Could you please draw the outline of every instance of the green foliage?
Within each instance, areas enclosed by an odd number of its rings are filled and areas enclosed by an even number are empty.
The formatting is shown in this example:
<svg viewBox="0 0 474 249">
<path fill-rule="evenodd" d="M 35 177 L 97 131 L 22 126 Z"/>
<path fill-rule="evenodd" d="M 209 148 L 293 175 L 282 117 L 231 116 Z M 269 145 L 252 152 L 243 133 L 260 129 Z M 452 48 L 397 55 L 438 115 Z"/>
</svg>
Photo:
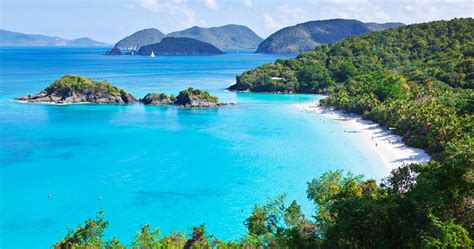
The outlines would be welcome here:
<svg viewBox="0 0 474 249">
<path fill-rule="evenodd" d="M 310 65 L 304 66 L 299 70 L 297 74 L 297 78 L 300 83 L 299 92 L 315 93 L 313 92 L 321 93 L 322 89 L 325 89 L 335 84 L 330 75 L 328 71 L 319 64 Z"/>
<path fill-rule="evenodd" d="M 134 239 L 132 239 L 132 244 L 131 248 L 138 248 L 136 249 L 143 248 L 183 248 L 186 243 L 188 239 L 184 233 L 176 232 L 171 233 L 170 235 L 166 235 L 162 236 L 159 229 L 154 230 L 150 230 L 150 225 L 146 224 L 142 226 L 141 231 L 136 232 L 136 235 Z"/>
<path fill-rule="evenodd" d="M 121 90 L 107 82 L 95 81 L 87 78 L 83 76 L 75 75 L 64 75 L 64 76 L 52 83 L 46 90 L 49 92 L 60 90 L 61 91 L 66 91 L 69 89 L 84 91 L 98 91 L 110 93 L 111 95 L 118 96 L 122 96 L 123 89 Z"/>
<path fill-rule="evenodd" d="M 266 205 L 260 206 L 256 205 L 253 210 L 251 216 L 243 223 L 247 226 L 249 234 L 240 244 L 250 244 L 254 247 L 296 248 L 313 248 L 319 245 L 320 242 L 317 236 L 316 224 L 306 219 L 299 205 L 294 201 L 288 206 L 286 206 L 285 195 L 281 195 L 274 199 L 270 199 Z"/>
<path fill-rule="evenodd" d="M 278 84 L 279 92 L 308 92 L 317 93 L 324 92 L 333 84 L 322 84 L 318 81 L 313 81 L 309 87 L 304 77 L 295 81 L 292 75 L 306 74 L 308 66 L 317 64 L 323 68 L 317 68 L 318 74 L 325 68 L 327 74 L 331 75 L 331 80 L 337 83 L 343 83 L 354 77 L 377 71 L 388 72 L 392 69 L 394 74 L 405 77 L 408 82 L 423 84 L 430 81 L 439 81 L 453 87 L 474 88 L 474 76 L 473 72 L 474 22 L 471 18 L 446 21 L 440 21 L 406 26 L 349 38 L 338 43 L 320 46 L 310 52 L 303 53 L 294 59 L 282 60 L 259 67 L 254 70 L 248 71 L 237 77 L 237 83 L 229 89 L 234 90 L 246 90 L 262 92 L 275 92 L 274 84 Z M 275 77 L 282 78 L 281 82 L 270 84 L 263 84 L 261 80 Z"/>
<path fill-rule="evenodd" d="M 164 93 L 149 93 L 143 97 L 140 101 L 145 104 L 170 104 L 176 101 L 176 97 L 172 95 L 169 96 Z"/>
<path fill-rule="evenodd" d="M 104 235 L 104 229 L 108 226 L 108 222 L 104 220 L 103 213 L 101 210 L 97 215 L 95 219 L 89 219 L 82 225 L 77 226 L 76 230 L 69 229 L 68 233 L 65 238 L 58 242 L 53 245 L 56 248 L 66 249 L 83 248 L 101 248 L 104 244 L 102 238 Z"/>
<path fill-rule="evenodd" d="M 138 54 L 143 55 L 150 55 L 152 52 L 156 55 L 196 55 L 223 54 L 224 52 L 212 45 L 208 43 L 198 40 L 191 38 L 182 38 L 166 37 L 161 40 L 161 42 L 153 44 L 143 46 L 138 50 Z"/>
<path fill-rule="evenodd" d="M 177 101 L 179 101 L 183 99 L 187 99 L 191 97 L 192 96 L 202 100 L 206 100 L 211 102 L 215 102 L 215 103 L 219 102 L 219 101 L 218 97 L 213 96 L 207 91 L 203 91 L 199 89 L 190 88 L 180 91 L 177 97 L 176 96 Z"/>
<path fill-rule="evenodd" d="M 436 217 L 430 214 L 429 218 L 431 219 L 433 231 L 436 235 L 436 237 L 429 235 L 423 236 L 423 247 L 426 248 L 472 248 L 473 242 L 468 233 L 462 226 L 456 224 L 451 220 L 447 222 L 443 222 Z"/>
<path fill-rule="evenodd" d="M 424 247 L 423 241 L 444 240 L 440 237 L 449 236 L 435 230 L 437 219 L 442 225 L 468 230 L 471 237 L 474 230 L 474 141 L 474 115 L 474 80 L 473 69 L 474 19 L 469 18 L 412 25 L 347 39 L 336 44 L 320 46 L 313 51 L 300 54 L 296 59 L 280 60 L 243 73 L 237 77 L 237 84 L 231 86 L 230 90 L 242 90 L 278 92 L 300 92 L 327 93 L 328 97 L 320 101 L 322 105 L 347 112 L 359 114 L 376 122 L 402 136 L 405 143 L 427 150 L 434 159 L 429 165 L 410 165 L 396 170 L 381 186 L 350 176 L 343 178 L 339 172 L 330 172 L 311 182 L 308 187 L 308 197 L 314 201 L 316 206 L 316 222 L 325 245 L 331 247 L 360 247 L 364 248 L 399 247 Z M 328 79 L 318 75 L 329 75 L 334 84 L 320 84 Z M 362 189 L 370 189 L 370 195 L 364 195 Z M 438 244 L 447 247 L 455 245 Z"/>
<path fill-rule="evenodd" d="M 185 30 L 169 33 L 168 36 L 173 37 L 184 37 L 193 38 L 205 42 L 209 43 L 223 50 L 234 49 L 255 49 L 262 40 L 262 39 L 250 29 L 245 26 L 232 24 L 219 27 L 205 28 L 195 26 Z"/>
<path fill-rule="evenodd" d="M 317 46 L 328 43 L 335 43 L 347 37 L 360 35 L 377 30 L 381 30 L 392 27 L 396 27 L 402 25 L 401 23 L 381 24 L 369 23 L 365 23 L 355 20 L 332 19 L 330 20 L 312 21 L 281 29 L 268 37 L 258 46 L 257 53 L 296 53 L 313 50 Z"/>
<path fill-rule="evenodd" d="M 364 180 L 362 176 L 343 175 L 342 171 L 330 171 L 308 183 L 307 196 L 316 205 L 313 219 L 306 219 L 296 201 L 287 206 L 284 196 L 280 196 L 261 206 L 256 205 L 245 223 L 249 234 L 237 241 L 223 242 L 206 233 L 204 226 L 196 227 L 188 240 L 176 235 L 173 243 L 188 248 L 196 247 L 243 248 L 472 248 L 474 229 L 474 99 L 473 48 L 474 20 L 469 18 L 418 24 L 347 39 L 337 44 L 320 46 L 312 52 L 304 53 L 294 59 L 277 61 L 246 72 L 237 77 L 237 84 L 231 86 L 230 90 L 250 90 L 254 91 L 328 93 L 328 97 L 320 102 L 325 106 L 363 115 L 402 136 L 405 143 L 424 149 L 430 153 L 433 159 L 428 165 L 405 165 L 392 171 L 390 176 L 379 185 L 373 180 Z M 70 231 L 65 239 L 55 244 L 56 247 L 72 248 L 101 247 L 118 241 L 102 242 L 103 230 L 108 224 L 99 217 L 94 220 L 89 220 L 75 231 Z M 137 235 L 138 245 L 161 242 L 165 238 L 145 227 Z M 179 93 L 183 97 L 196 96 L 217 101 L 206 92 L 190 88 Z"/>
</svg>

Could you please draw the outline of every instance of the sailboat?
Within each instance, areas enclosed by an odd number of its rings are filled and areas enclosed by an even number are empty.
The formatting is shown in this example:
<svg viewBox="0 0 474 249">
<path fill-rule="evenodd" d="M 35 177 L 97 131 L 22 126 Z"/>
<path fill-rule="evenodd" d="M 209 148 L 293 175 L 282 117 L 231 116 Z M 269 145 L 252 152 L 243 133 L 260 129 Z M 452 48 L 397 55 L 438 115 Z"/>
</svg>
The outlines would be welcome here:
<svg viewBox="0 0 474 249">
<path fill-rule="evenodd" d="M 153 51 L 152 52 L 150 56 L 151 57 L 155 57 L 155 55 Z"/>
</svg>

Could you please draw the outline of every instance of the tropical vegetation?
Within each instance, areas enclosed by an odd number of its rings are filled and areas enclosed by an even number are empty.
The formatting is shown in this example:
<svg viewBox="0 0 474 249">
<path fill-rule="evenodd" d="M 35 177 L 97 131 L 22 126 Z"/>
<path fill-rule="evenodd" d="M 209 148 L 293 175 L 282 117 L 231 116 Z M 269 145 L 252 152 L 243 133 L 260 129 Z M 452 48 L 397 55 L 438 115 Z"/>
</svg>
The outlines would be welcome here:
<svg viewBox="0 0 474 249">
<path fill-rule="evenodd" d="M 167 34 L 168 37 L 180 37 L 191 38 L 211 44 L 222 50 L 249 49 L 255 49 L 260 43 L 263 39 L 254 32 L 249 28 L 241 25 L 230 24 L 225 26 L 205 28 L 196 26 L 180 31 L 178 31 Z"/>
<path fill-rule="evenodd" d="M 269 92 L 325 93 L 329 96 L 320 102 L 326 107 L 359 114 L 364 118 L 372 120 L 402 136 L 406 144 L 425 149 L 433 158 L 428 165 L 409 164 L 396 169 L 381 182 L 338 171 L 330 171 L 307 183 L 307 196 L 314 204 L 314 212 L 311 217 L 306 217 L 297 202 L 288 202 L 283 195 L 270 200 L 264 205 L 256 205 L 251 214 L 244 222 L 248 232 L 241 239 L 233 241 L 221 241 L 207 233 L 204 226 L 197 227 L 187 236 L 181 233 L 164 235 L 149 230 L 149 226 L 144 226 L 133 241 L 132 248 L 163 248 L 173 243 L 171 247 L 198 248 L 372 248 L 472 248 L 474 232 L 474 64 L 474 19 L 465 18 L 411 25 L 346 39 L 336 44 L 320 46 L 311 52 L 301 54 L 295 59 L 281 60 L 248 71 L 237 77 L 237 84 L 229 89 Z M 103 241 L 103 229 L 107 224 L 100 217 L 95 220 L 89 220 L 54 246 L 68 249 L 71 244 L 81 249 L 94 242 L 100 247 L 106 247 L 112 244 L 122 245 L 116 240 Z"/>
<path fill-rule="evenodd" d="M 191 38 L 181 38 L 167 37 L 162 39 L 159 43 L 142 46 L 138 51 L 138 55 L 150 55 L 153 53 L 156 55 L 206 55 L 223 54 L 224 52 L 212 45 L 208 43 L 204 42 Z"/>
<path fill-rule="evenodd" d="M 339 19 L 331 19 L 325 20 L 311 21 L 284 28 L 274 33 L 264 40 L 258 47 L 256 53 L 299 53 L 313 50 L 316 47 L 323 44 L 334 43 L 348 37 L 386 29 L 403 25 L 402 23 L 386 23 L 382 24 L 374 23 L 364 23 L 357 20 Z"/>
<path fill-rule="evenodd" d="M 66 75 L 53 82 L 46 90 L 52 91 L 68 89 L 79 90 L 98 91 L 102 92 L 106 92 L 112 95 L 117 96 L 121 96 L 123 90 L 120 89 L 105 81 L 97 81 L 78 75 Z"/>
<path fill-rule="evenodd" d="M 177 97 L 176 98 L 177 103 L 186 103 L 189 98 L 194 97 L 199 99 L 217 103 L 219 102 L 219 98 L 215 96 L 212 96 L 208 91 L 204 91 L 199 89 L 195 89 L 191 87 L 190 88 L 180 91 Z"/>
</svg>

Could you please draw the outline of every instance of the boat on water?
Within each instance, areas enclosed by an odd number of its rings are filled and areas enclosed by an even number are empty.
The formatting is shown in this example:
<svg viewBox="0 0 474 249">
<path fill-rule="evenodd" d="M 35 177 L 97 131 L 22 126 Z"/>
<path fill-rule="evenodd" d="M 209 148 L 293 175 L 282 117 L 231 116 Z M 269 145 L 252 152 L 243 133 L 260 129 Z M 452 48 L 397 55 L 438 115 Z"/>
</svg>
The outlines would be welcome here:
<svg viewBox="0 0 474 249">
<path fill-rule="evenodd" d="M 155 57 L 155 55 L 153 51 L 152 51 L 150 55 L 150 57 Z"/>
</svg>

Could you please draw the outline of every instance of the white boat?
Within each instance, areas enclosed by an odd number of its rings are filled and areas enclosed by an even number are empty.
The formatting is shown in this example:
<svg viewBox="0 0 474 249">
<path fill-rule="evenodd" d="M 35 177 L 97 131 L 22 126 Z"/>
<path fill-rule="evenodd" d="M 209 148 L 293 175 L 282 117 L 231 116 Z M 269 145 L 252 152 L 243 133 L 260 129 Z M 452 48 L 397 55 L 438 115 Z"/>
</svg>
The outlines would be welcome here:
<svg viewBox="0 0 474 249">
<path fill-rule="evenodd" d="M 150 56 L 151 57 L 155 57 L 155 55 L 153 51 L 152 52 Z"/>
</svg>

